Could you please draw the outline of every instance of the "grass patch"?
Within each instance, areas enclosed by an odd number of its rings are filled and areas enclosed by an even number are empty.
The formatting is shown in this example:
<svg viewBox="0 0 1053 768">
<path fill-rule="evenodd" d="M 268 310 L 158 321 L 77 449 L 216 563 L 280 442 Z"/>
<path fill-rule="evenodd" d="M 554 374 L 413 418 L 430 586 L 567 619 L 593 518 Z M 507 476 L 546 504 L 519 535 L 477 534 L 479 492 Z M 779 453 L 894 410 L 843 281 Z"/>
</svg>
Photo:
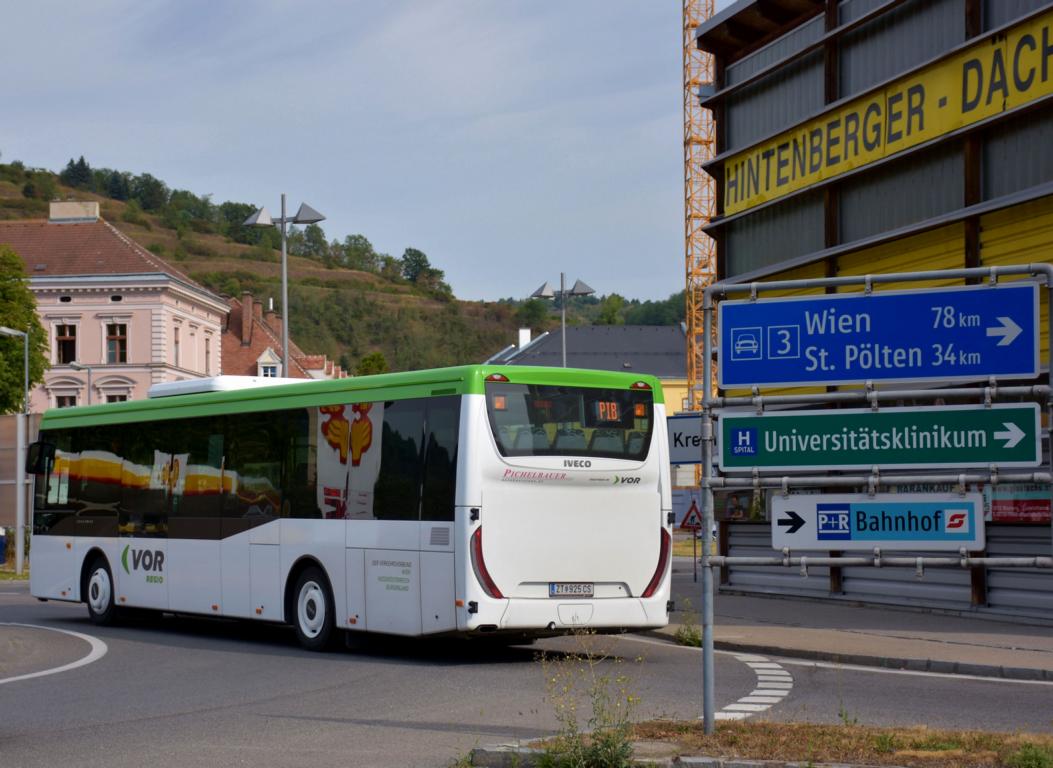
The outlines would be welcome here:
<svg viewBox="0 0 1053 768">
<path fill-rule="evenodd" d="M 6 564 L 1 566 L 0 567 L 0 581 L 28 580 L 29 576 L 29 572 L 28 568 L 24 568 L 24 573 L 20 576 L 15 573 L 13 563 L 10 567 Z"/>
<path fill-rule="evenodd" d="M 705 736 L 701 722 L 652 721 L 634 725 L 633 740 L 664 741 L 673 745 L 679 754 L 744 759 L 761 759 L 823 763 L 850 763 L 874 765 L 908 765 L 929 768 L 1053 768 L 1053 736 L 1033 734 L 1005 734 L 974 731 L 952 731 L 923 728 L 881 728 L 856 725 L 820 725 L 755 722 L 745 723 L 731 722 L 718 724 L 714 734 Z"/>
<path fill-rule="evenodd" d="M 674 536 L 672 550 L 674 556 L 685 557 L 702 557 L 704 542 L 701 538 L 693 544 L 691 536 Z M 716 554 L 716 542 L 711 540 L 711 554 Z"/>
</svg>

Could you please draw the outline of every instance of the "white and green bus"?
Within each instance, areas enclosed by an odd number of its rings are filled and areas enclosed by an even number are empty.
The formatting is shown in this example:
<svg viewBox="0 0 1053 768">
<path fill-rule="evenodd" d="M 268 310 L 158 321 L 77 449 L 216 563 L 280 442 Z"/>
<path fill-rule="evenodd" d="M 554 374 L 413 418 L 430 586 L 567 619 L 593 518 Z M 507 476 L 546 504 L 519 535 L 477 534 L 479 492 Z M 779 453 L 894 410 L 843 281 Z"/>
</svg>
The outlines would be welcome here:
<svg viewBox="0 0 1053 768">
<path fill-rule="evenodd" d="M 138 401 L 48 411 L 26 461 L 35 479 L 30 592 L 40 599 L 85 602 L 94 623 L 111 623 L 127 608 L 289 623 L 305 648 L 321 649 L 341 630 L 413 636 L 443 634 L 537 637 L 586 628 L 603 632 L 667 624 L 670 574 L 671 493 L 664 407 L 660 384 L 653 377 L 585 370 L 483 365 L 251 388 L 231 387 L 232 376 L 181 383 L 174 390 L 201 390 Z"/>
</svg>

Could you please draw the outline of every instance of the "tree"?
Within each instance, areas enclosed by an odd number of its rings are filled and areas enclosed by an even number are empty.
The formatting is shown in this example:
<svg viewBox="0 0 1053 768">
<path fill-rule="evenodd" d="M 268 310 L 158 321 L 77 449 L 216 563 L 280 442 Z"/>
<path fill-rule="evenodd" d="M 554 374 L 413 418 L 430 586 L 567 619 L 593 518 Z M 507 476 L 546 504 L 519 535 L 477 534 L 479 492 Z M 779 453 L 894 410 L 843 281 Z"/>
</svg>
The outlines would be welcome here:
<svg viewBox="0 0 1053 768">
<path fill-rule="evenodd" d="M 596 321 L 597 325 L 619 325 L 625 323 L 622 311 L 626 304 L 626 300 L 618 294 L 614 293 L 603 298 L 600 302 L 600 309 Z"/>
<path fill-rule="evenodd" d="M 544 300 L 535 298 L 525 301 L 518 309 L 515 316 L 517 324 L 521 327 L 535 329 L 543 328 L 547 323 L 549 316 L 549 306 Z"/>
<path fill-rule="evenodd" d="M 303 251 L 302 255 L 317 261 L 326 262 L 329 260 L 329 245 L 326 239 L 323 229 L 317 224 L 308 224 L 303 231 Z"/>
<path fill-rule="evenodd" d="M 403 262 L 388 254 L 378 254 L 378 262 L 380 275 L 389 281 L 396 282 L 400 281 L 402 277 Z"/>
<path fill-rule="evenodd" d="M 90 188 L 93 181 L 93 175 L 90 166 L 82 155 L 75 163 L 71 157 L 65 169 L 60 173 L 60 179 L 65 185 L 77 188 Z"/>
<path fill-rule="evenodd" d="M 21 258 L 9 246 L 0 246 L 0 325 L 17 330 L 28 330 L 30 337 L 30 387 L 42 381 L 47 365 L 47 336 L 37 317 L 35 299 L 28 286 Z M 24 393 L 24 338 L 0 336 L 0 413 L 12 413 L 21 411 Z"/>
<path fill-rule="evenodd" d="M 387 361 L 382 352 L 376 351 L 362 357 L 357 366 L 355 372 L 356 376 L 362 376 L 387 372 L 389 368 Z"/>
<path fill-rule="evenodd" d="M 57 186 L 54 177 L 50 172 L 44 171 L 30 173 L 28 179 L 23 186 L 22 193 L 24 197 L 45 200 L 50 200 L 54 199 L 57 193 Z"/>
<path fill-rule="evenodd" d="M 675 325 L 684 320 L 686 315 L 685 292 L 681 291 L 672 295 L 664 301 L 648 301 L 628 308 L 625 313 L 624 319 L 626 323 L 637 325 Z"/>
<path fill-rule="evenodd" d="M 422 251 L 414 248 L 406 248 L 402 257 L 402 275 L 409 281 L 415 283 L 419 281 L 422 275 L 425 275 L 431 267 L 427 257 Z"/>
<path fill-rule="evenodd" d="M 131 198 L 136 199 L 144 211 L 158 211 L 168 202 L 169 190 L 165 184 L 148 173 L 133 177 L 131 184 Z"/>
<path fill-rule="evenodd" d="M 371 243 L 364 235 L 355 234 L 346 236 L 343 244 L 344 260 L 347 268 L 372 272 L 378 271 L 379 265 L 378 256 Z"/>
</svg>

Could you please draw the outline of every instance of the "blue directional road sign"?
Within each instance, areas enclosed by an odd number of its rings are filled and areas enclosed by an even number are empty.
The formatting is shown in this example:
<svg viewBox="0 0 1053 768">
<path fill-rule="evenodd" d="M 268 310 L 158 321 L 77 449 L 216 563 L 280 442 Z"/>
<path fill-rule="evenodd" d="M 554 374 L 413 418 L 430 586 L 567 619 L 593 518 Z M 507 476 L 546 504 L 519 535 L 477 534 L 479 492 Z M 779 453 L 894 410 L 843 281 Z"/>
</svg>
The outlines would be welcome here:
<svg viewBox="0 0 1053 768">
<path fill-rule="evenodd" d="M 984 549 L 985 541 L 982 494 L 968 493 L 963 495 L 955 494 L 847 494 L 774 495 L 771 507 L 772 545 L 774 549 L 809 550 L 958 550 L 962 548 L 972 551 Z"/>
<path fill-rule="evenodd" d="M 721 301 L 717 309 L 720 334 L 718 377 L 720 387 L 847 384 L 868 381 L 961 381 L 996 376 L 1000 378 L 1033 378 L 1038 375 L 1038 287 L 1034 282 L 935 289 L 828 295 L 811 297 Z"/>
</svg>

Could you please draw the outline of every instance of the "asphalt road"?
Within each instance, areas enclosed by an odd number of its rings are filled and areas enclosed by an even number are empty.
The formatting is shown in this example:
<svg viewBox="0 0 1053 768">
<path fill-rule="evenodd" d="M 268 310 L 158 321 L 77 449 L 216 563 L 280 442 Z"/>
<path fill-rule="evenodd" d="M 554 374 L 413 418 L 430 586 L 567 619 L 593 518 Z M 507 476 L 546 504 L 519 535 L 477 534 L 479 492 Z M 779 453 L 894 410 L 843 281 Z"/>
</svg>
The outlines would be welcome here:
<svg viewBox="0 0 1053 768">
<path fill-rule="evenodd" d="M 533 646 L 497 649 L 462 641 L 396 641 L 380 638 L 352 651 L 316 655 L 300 650 L 289 630 L 241 623 L 166 617 L 109 629 L 91 626 L 83 606 L 35 602 L 22 584 L 0 583 L 0 763 L 5 766 L 194 766 L 198 765 L 307 766 L 444 766 L 476 746 L 530 739 L 557 729 L 556 711 L 546 695 L 546 680 L 561 686 L 590 669 L 640 699 L 637 717 L 665 716 L 689 719 L 700 715 L 700 652 L 651 639 L 630 636 L 591 638 L 597 665 L 563 660 L 584 650 L 578 638 L 549 639 Z M 932 677 L 902 676 L 772 662 L 717 654 L 716 685 L 718 707 L 760 708 L 755 717 L 823 722 L 908 723 L 1051 731 L 1053 687 Z M 80 633 L 106 643 L 106 653 L 93 662 L 55 674 L 4 681 L 72 663 L 92 652 L 90 641 L 56 631 Z M 767 705 L 743 704 L 759 687 L 773 686 L 789 691 Z M 791 683 L 760 683 L 761 676 Z"/>
</svg>

